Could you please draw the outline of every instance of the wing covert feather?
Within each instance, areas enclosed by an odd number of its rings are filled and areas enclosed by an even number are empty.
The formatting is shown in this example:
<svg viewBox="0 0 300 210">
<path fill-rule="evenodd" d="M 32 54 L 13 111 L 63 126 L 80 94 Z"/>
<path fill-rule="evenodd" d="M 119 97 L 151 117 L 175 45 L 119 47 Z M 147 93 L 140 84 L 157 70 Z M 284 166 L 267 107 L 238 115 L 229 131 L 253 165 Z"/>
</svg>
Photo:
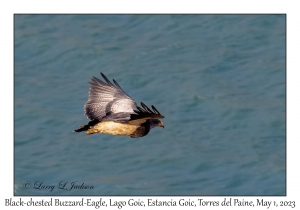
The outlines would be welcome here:
<svg viewBox="0 0 300 210">
<path fill-rule="evenodd" d="M 125 93 L 118 83 L 114 79 L 113 81 L 115 85 L 114 86 L 102 72 L 101 74 L 106 82 L 104 82 L 94 76 L 89 83 L 90 84 L 89 97 L 87 102 L 84 107 L 85 114 L 89 119 L 94 120 L 94 119 L 101 120 L 109 113 L 111 116 L 117 116 L 119 115 L 111 115 L 118 113 L 122 112 L 123 119 L 127 112 L 128 114 L 128 119 L 130 119 L 130 114 L 134 112 L 135 107 L 136 109 L 136 104 L 130 96 Z M 117 117 L 114 120 L 118 121 Z"/>
</svg>

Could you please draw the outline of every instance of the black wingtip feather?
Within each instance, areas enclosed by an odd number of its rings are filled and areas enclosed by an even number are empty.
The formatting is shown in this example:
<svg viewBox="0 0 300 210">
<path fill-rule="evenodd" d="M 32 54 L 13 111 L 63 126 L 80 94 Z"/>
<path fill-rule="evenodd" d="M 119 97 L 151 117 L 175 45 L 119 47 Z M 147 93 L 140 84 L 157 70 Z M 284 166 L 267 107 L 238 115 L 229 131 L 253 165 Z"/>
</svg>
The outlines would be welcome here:
<svg viewBox="0 0 300 210">
<path fill-rule="evenodd" d="M 113 79 L 113 81 L 116 87 L 122 90 L 123 92 L 123 90 L 117 82 L 117 81 Z"/>
<path fill-rule="evenodd" d="M 156 118 L 158 114 L 159 115 L 161 116 L 157 118 L 165 118 L 164 116 L 160 114 L 156 108 L 152 105 L 151 108 L 152 106 L 153 111 L 142 102 L 141 101 L 141 106 L 143 107 L 136 106 L 137 108 L 137 110 L 132 110 L 137 114 L 131 114 L 131 118 L 132 120 L 135 119 L 141 118 L 149 116 L 151 116 L 155 118 L 154 115 L 156 115 Z"/>
<path fill-rule="evenodd" d="M 161 115 L 157 109 L 152 105 L 152 107 L 153 111 L 157 114 L 160 114 Z"/>
<path fill-rule="evenodd" d="M 100 72 L 102 77 L 104 78 L 108 85 L 113 86 L 114 88 L 114 86 L 106 76 L 101 72 Z"/>
<path fill-rule="evenodd" d="M 147 111 L 151 113 L 153 113 L 153 111 L 146 106 L 142 101 L 141 103 L 142 107 Z"/>
<path fill-rule="evenodd" d="M 140 107 L 137 106 L 137 109 L 141 112 L 145 112 L 145 110 L 144 110 Z"/>
<path fill-rule="evenodd" d="M 140 115 L 147 114 L 154 114 L 161 115 L 163 119 L 164 117 L 164 116 L 160 114 L 160 113 L 153 105 L 151 106 L 153 110 L 153 111 L 147 106 L 142 101 L 141 103 L 142 107 L 137 106 L 135 107 L 139 110 L 133 110 L 136 114 Z"/>
</svg>

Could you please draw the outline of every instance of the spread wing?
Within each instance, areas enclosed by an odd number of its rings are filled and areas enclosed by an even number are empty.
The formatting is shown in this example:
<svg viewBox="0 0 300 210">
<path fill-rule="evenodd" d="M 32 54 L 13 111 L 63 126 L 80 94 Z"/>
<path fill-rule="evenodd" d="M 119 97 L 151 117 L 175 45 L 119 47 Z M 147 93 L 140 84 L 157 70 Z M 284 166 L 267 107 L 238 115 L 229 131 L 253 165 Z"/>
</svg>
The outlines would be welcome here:
<svg viewBox="0 0 300 210">
<path fill-rule="evenodd" d="M 114 84 L 111 83 L 103 73 L 101 73 L 102 76 L 106 82 L 106 83 L 95 77 L 93 77 L 89 83 L 90 85 L 89 97 L 87 102 L 84 107 L 85 111 L 85 115 L 91 120 L 95 120 L 105 121 L 110 120 L 121 121 L 125 121 L 130 120 L 130 114 L 134 113 L 134 109 L 136 108 L 136 104 L 130 96 L 126 94 L 115 80 L 113 80 Z"/>
<path fill-rule="evenodd" d="M 164 118 L 164 116 L 160 114 L 158 110 L 152 105 L 152 110 L 148 107 L 142 102 L 141 101 L 141 106 L 144 108 L 142 108 L 138 106 L 137 107 L 138 110 L 134 110 L 135 113 L 130 115 L 130 119 L 129 123 L 131 124 L 135 124 L 139 125 L 145 122 L 149 119 L 160 119 Z"/>
</svg>

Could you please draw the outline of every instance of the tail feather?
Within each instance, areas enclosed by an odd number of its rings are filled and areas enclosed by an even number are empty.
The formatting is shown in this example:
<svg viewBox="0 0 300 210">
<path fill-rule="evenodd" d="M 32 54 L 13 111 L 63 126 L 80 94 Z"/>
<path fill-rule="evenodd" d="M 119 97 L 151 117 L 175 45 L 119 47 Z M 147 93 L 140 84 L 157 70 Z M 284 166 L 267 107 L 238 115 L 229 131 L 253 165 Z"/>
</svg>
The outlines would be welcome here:
<svg viewBox="0 0 300 210">
<path fill-rule="evenodd" d="M 88 125 L 83 125 L 78 128 L 73 131 L 75 132 L 79 132 L 86 131 L 91 127 Z"/>
<path fill-rule="evenodd" d="M 100 120 L 94 120 L 90 121 L 87 125 L 82 125 L 78 128 L 73 131 L 76 132 L 88 131 L 90 128 L 100 122 L 98 121 Z"/>
</svg>

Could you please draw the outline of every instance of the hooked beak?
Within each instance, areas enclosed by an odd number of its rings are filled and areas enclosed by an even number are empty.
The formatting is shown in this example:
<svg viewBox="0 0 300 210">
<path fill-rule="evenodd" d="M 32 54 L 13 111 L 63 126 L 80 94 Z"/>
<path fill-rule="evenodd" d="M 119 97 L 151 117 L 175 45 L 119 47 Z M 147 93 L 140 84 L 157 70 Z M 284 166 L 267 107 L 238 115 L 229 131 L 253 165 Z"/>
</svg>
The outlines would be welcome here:
<svg viewBox="0 0 300 210">
<path fill-rule="evenodd" d="M 159 122 L 158 125 L 159 126 L 164 128 L 164 124 L 161 122 Z"/>
</svg>

